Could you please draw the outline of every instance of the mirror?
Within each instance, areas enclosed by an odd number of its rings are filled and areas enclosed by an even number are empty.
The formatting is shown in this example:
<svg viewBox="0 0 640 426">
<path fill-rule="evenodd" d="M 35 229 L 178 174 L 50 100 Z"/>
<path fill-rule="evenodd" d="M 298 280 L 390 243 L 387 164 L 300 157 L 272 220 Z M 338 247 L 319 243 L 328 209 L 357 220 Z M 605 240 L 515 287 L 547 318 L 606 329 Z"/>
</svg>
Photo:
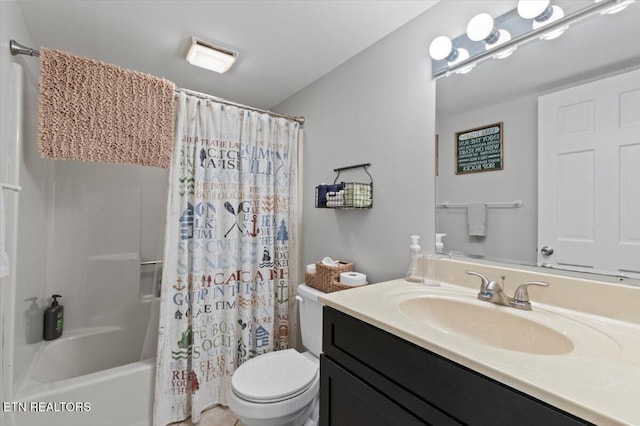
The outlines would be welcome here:
<svg viewBox="0 0 640 426">
<path fill-rule="evenodd" d="M 479 64 L 470 73 L 440 78 L 436 84 L 437 101 L 438 173 L 436 180 L 436 232 L 448 234 L 443 239 L 445 253 L 514 264 L 536 266 L 538 259 L 538 96 L 640 68 L 640 45 L 637 41 L 640 34 L 640 2 L 636 2 L 619 13 L 595 16 L 574 24 L 559 38 L 548 41 L 536 41 L 522 46 L 510 57 L 500 60 L 492 59 Z M 455 174 L 456 133 L 503 122 L 503 169 L 478 173 Z M 506 203 L 486 209 L 486 237 L 469 237 L 467 222 L 467 203 Z M 566 14 L 589 5 L 594 1 L 554 1 L 564 9 Z M 444 201 L 454 205 L 448 208 L 442 207 Z M 522 202 L 521 207 L 512 207 L 517 200 Z M 622 272 L 620 274 L 635 278 L 639 276 Z M 456 207 L 455 202 L 464 206 Z"/>
</svg>

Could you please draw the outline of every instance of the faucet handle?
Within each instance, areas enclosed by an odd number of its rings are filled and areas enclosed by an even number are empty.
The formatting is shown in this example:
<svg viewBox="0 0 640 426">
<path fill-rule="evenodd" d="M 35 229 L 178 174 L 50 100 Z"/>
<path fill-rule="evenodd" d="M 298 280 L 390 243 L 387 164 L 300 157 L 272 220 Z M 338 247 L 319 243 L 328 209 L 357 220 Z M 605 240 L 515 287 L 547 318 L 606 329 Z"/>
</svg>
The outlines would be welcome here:
<svg viewBox="0 0 640 426">
<path fill-rule="evenodd" d="M 482 280 L 480 292 L 485 293 L 486 292 L 486 288 L 490 281 L 482 274 L 471 270 L 467 270 L 464 272 L 469 275 L 473 275 L 478 277 Z"/>
<path fill-rule="evenodd" d="M 548 287 L 549 283 L 538 281 L 529 281 L 521 284 L 516 290 L 513 298 L 510 303 L 513 307 L 520 309 L 527 310 L 531 310 L 531 306 L 527 289 L 529 286 L 536 285 L 534 286 Z"/>
<path fill-rule="evenodd" d="M 489 286 L 495 281 L 489 281 L 486 276 L 480 273 L 469 270 L 464 271 L 469 275 L 473 275 L 478 277 L 482 280 L 480 290 L 477 295 L 479 300 L 489 301 L 492 295 L 489 291 Z"/>
</svg>

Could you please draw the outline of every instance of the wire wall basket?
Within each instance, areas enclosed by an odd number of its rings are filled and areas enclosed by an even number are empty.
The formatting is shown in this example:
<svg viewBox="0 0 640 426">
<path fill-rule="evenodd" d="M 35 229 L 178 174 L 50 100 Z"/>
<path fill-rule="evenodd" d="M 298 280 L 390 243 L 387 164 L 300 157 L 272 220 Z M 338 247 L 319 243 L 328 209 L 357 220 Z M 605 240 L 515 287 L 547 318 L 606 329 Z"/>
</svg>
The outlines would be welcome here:
<svg viewBox="0 0 640 426">
<path fill-rule="evenodd" d="M 337 175 L 332 185 L 321 184 L 315 187 L 315 207 L 320 208 L 343 209 L 365 209 L 372 208 L 373 202 L 373 180 L 367 169 L 372 164 L 367 163 L 344 167 L 334 169 Z M 341 170 L 355 169 L 361 167 L 370 179 L 370 183 L 354 182 L 338 182 Z"/>
</svg>

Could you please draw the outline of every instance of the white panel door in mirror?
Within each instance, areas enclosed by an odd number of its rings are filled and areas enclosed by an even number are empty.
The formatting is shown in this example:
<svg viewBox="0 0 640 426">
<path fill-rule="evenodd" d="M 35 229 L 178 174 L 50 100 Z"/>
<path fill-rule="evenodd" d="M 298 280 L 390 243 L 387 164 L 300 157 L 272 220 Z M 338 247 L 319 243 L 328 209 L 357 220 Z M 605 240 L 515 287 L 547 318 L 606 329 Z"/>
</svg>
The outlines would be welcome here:
<svg viewBox="0 0 640 426">
<path fill-rule="evenodd" d="M 640 272 L 640 166 L 640 69 L 540 97 L 538 104 L 539 172 L 538 263 L 560 268 L 584 270 L 603 273 Z M 541 247 L 554 248 L 550 250 L 541 251 Z"/>
</svg>

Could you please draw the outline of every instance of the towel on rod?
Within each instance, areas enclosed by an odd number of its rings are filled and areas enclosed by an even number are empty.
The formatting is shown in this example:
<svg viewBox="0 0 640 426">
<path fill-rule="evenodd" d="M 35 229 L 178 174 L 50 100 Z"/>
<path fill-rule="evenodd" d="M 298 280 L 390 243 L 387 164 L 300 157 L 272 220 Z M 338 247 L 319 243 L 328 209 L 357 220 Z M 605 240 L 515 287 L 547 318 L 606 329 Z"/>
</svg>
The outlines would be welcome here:
<svg viewBox="0 0 640 426">
<path fill-rule="evenodd" d="M 168 168 L 171 162 L 174 133 L 174 98 L 175 84 L 167 80 L 60 51 L 42 48 L 40 52 L 39 127 L 38 141 L 42 158 L 47 158 L 137 164 Z"/>
<path fill-rule="evenodd" d="M 0 278 L 8 276 L 10 272 L 8 255 L 6 251 L 6 216 L 4 200 L 4 190 L 0 187 Z"/>
<path fill-rule="evenodd" d="M 467 208 L 468 222 L 468 236 L 486 237 L 486 203 L 469 203 Z"/>
</svg>

